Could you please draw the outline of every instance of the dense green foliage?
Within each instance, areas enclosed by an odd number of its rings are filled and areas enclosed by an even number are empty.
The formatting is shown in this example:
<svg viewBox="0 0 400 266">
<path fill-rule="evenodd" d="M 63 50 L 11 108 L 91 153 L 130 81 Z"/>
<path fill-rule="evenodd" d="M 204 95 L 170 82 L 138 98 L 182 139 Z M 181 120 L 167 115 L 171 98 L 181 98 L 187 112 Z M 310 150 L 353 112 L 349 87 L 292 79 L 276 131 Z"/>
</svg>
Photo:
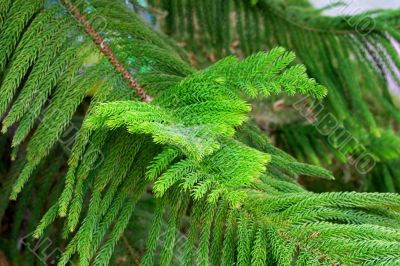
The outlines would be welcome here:
<svg viewBox="0 0 400 266">
<path fill-rule="evenodd" d="M 386 171 L 387 179 L 393 181 L 399 146 L 395 130 L 383 125 L 391 119 L 396 120 L 399 114 L 388 94 L 387 86 L 372 61 L 365 60 L 362 49 L 348 36 L 336 39 L 335 30 L 345 30 L 346 24 L 331 24 L 335 31 L 323 30 L 307 34 L 308 38 L 319 38 L 328 44 L 321 47 L 305 47 L 307 39 L 294 29 L 277 34 L 278 28 L 289 23 L 265 10 L 270 8 L 285 17 L 292 13 L 275 1 L 234 1 L 238 6 L 230 6 L 232 1 L 149 1 L 153 7 L 167 8 L 169 12 L 164 26 L 170 29 L 170 33 L 181 32 L 190 40 L 188 49 L 194 51 L 197 44 L 226 57 L 199 71 L 189 63 L 191 56 L 171 39 L 145 23 L 126 1 L 95 0 L 74 2 L 104 39 L 118 58 L 154 100 L 150 103 L 141 102 L 127 82 L 100 51 L 82 26 L 59 1 L 18 0 L 14 1 L 0 0 L 0 111 L 2 118 L 1 154 L 4 159 L 0 169 L 1 192 L 0 197 L 0 248 L 15 265 L 36 265 L 56 258 L 39 242 L 50 239 L 53 247 L 62 250 L 57 265 L 119 265 L 120 252 L 130 254 L 126 265 L 257 265 L 396 265 L 400 263 L 400 196 L 394 193 L 310 192 L 298 183 L 299 175 L 333 180 L 331 172 L 304 162 L 326 163 L 337 154 L 322 156 L 321 142 L 325 137 L 304 121 L 288 124 L 273 125 L 284 130 L 278 137 L 278 144 L 292 152 L 294 157 L 276 146 L 250 116 L 252 105 L 286 95 L 290 98 L 304 95 L 315 104 L 327 96 L 327 113 L 331 111 L 350 132 L 360 138 L 381 164 L 374 171 Z M 247 58 L 230 57 L 231 29 L 216 20 L 231 13 L 231 8 L 244 15 L 246 21 L 263 17 L 276 27 L 275 33 L 257 34 L 263 24 L 254 20 L 249 35 L 257 39 L 246 38 L 244 21 L 237 20 L 241 48 L 238 55 L 248 54 Z M 382 59 L 397 60 L 382 30 L 396 38 L 397 13 L 383 13 L 376 36 L 368 36 L 385 55 Z M 282 45 L 292 44 L 306 66 L 296 63 L 294 54 L 283 48 L 272 48 L 277 42 Z M 304 16 L 320 19 L 307 4 L 297 6 Z M 363 99 L 367 94 L 383 106 L 382 115 L 375 113 L 375 102 L 366 104 Z M 258 52 L 264 40 L 269 40 L 267 52 Z M 348 106 L 360 108 L 355 117 Z M 215 16 L 206 16 L 206 7 L 211 8 Z M 318 84 L 309 74 L 326 85 L 328 89 Z M 190 18 L 195 18 L 202 23 L 190 23 Z M 287 36 L 287 44 L 277 36 Z M 290 137 L 290 132 L 298 137 L 295 141 Z M 355 60 L 348 60 L 350 50 Z M 307 158 L 299 156 L 298 152 L 307 154 Z M 367 88 L 361 94 L 360 86 Z"/>
<path fill-rule="evenodd" d="M 397 89 L 390 90 L 388 84 L 391 79 L 395 86 L 400 86 L 398 70 L 400 66 L 400 59 L 393 43 L 400 41 L 399 28 L 399 10 L 385 11 L 354 15 L 358 8 L 342 6 L 339 10 L 339 17 L 325 17 L 320 15 L 321 10 L 315 10 L 305 1 L 277 1 L 273 0 L 243 1 L 206 0 L 202 1 L 180 0 L 173 1 L 151 0 L 151 5 L 166 11 L 167 17 L 159 19 L 169 33 L 182 43 L 184 47 L 195 55 L 197 65 L 203 65 L 220 57 L 235 53 L 240 56 L 247 56 L 261 50 L 269 50 L 276 46 L 282 46 L 295 52 L 312 77 L 328 88 L 329 93 L 321 105 L 309 105 L 313 113 L 300 116 L 296 111 L 289 120 L 285 117 L 290 113 L 290 100 L 279 118 L 265 121 L 264 117 L 274 115 L 266 111 L 265 102 L 274 102 L 273 98 L 256 105 L 259 123 L 262 127 L 274 132 L 278 145 L 296 156 L 299 160 L 327 167 L 335 171 L 335 176 L 340 180 L 342 176 L 352 176 L 350 189 L 394 192 L 400 190 L 400 180 L 396 167 L 400 158 L 400 139 L 396 133 L 400 120 L 398 109 L 400 96 Z M 365 167 L 357 167 L 357 158 L 362 158 L 366 152 L 371 162 L 365 162 Z M 318 117 L 320 122 L 317 127 L 309 125 L 310 118 Z M 350 169 L 344 170 L 343 164 L 351 165 Z M 229 25 L 220 21 L 230 21 Z"/>
</svg>

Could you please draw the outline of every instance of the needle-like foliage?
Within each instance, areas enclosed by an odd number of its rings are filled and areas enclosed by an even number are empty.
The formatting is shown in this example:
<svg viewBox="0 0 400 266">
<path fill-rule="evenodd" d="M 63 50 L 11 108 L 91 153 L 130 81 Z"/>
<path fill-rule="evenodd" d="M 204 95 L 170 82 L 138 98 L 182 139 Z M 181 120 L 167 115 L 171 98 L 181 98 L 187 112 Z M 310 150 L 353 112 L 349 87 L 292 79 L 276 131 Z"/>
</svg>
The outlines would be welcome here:
<svg viewBox="0 0 400 266">
<path fill-rule="evenodd" d="M 155 265 L 397 265 L 400 261 L 400 196 L 394 193 L 310 192 L 298 184 L 297 179 L 301 175 L 333 179 L 332 174 L 323 168 L 302 163 L 275 146 L 250 119 L 251 101 L 279 94 L 308 96 L 320 101 L 328 91 L 307 75 L 305 67 L 294 62 L 294 54 L 278 47 L 265 52 L 258 52 L 244 59 L 229 56 L 202 70 L 196 70 L 188 63 L 186 53 L 172 41 L 146 24 L 122 1 L 95 0 L 85 3 L 77 1 L 73 4 L 101 35 L 113 54 L 152 98 L 152 102 L 141 102 L 125 76 L 121 75 L 109 54 L 99 52 L 105 45 L 91 39 L 91 29 L 78 21 L 66 2 L 29 0 L 0 3 L 0 31 L 5 37 L 0 39 L 1 109 L 4 133 L 9 131 L 16 161 L 0 196 L 0 218 L 6 211 L 8 197 L 16 201 L 10 238 L 11 243 L 24 243 L 23 247 L 12 248 L 10 257 L 22 265 L 35 265 L 33 254 L 17 259 L 19 252 L 30 252 L 39 239 L 56 239 L 53 243 L 62 248 L 57 265 L 109 265 L 120 240 L 128 246 L 135 265 Z M 131 243 L 124 234 L 138 218 L 150 222 L 145 235 L 130 233 Z M 144 240 L 142 254 L 135 254 L 129 245 Z M 23 217 L 26 209 L 32 209 L 27 225 Z M 149 197 L 156 206 L 145 207 Z M 97 18 L 105 19 L 106 23 L 95 24 Z M 184 235 L 182 246 L 177 246 Z"/>
<path fill-rule="evenodd" d="M 259 125 L 275 133 L 278 145 L 296 156 L 298 160 L 329 167 L 338 160 L 343 165 L 351 166 L 349 171 L 336 171 L 335 176 L 351 175 L 355 177 L 354 188 L 375 191 L 400 191 L 400 184 L 393 165 L 398 163 L 400 158 L 399 137 L 396 131 L 400 121 L 399 111 L 400 61 L 398 50 L 400 38 L 399 23 L 400 14 L 399 10 L 377 11 L 357 14 L 360 9 L 352 6 L 341 6 L 339 1 L 320 10 L 314 9 L 308 1 L 252 0 L 206 0 L 202 1 L 182 0 L 171 1 L 150 0 L 150 8 L 137 5 L 155 16 L 166 32 L 179 41 L 191 54 L 192 61 L 198 65 L 214 62 L 224 56 L 234 53 L 240 56 L 248 56 L 258 51 L 280 46 L 295 51 L 299 59 L 307 68 L 309 75 L 328 88 L 329 93 L 322 103 L 305 102 L 295 105 L 296 112 L 290 114 L 291 118 L 287 119 L 293 101 L 283 100 L 284 109 L 279 111 L 267 108 L 277 102 L 282 103 L 280 98 L 264 99 L 261 104 L 257 104 L 254 117 Z M 332 7 L 337 7 L 337 17 L 327 17 L 320 13 Z M 284 113 L 277 119 L 269 118 L 280 113 Z"/>
</svg>

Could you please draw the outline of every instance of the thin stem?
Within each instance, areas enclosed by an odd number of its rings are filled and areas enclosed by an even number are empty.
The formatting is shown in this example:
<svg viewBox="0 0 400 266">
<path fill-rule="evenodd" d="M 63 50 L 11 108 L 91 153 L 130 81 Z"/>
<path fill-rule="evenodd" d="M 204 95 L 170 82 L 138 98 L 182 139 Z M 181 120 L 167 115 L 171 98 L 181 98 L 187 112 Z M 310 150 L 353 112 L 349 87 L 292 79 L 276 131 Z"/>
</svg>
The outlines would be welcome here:
<svg viewBox="0 0 400 266">
<path fill-rule="evenodd" d="M 105 42 L 103 38 L 99 35 L 86 19 L 80 12 L 76 6 L 72 4 L 70 0 L 60 0 L 66 6 L 69 11 L 83 26 L 86 30 L 89 36 L 93 39 L 94 43 L 98 46 L 100 51 L 107 57 L 116 70 L 122 74 L 124 78 L 128 81 L 130 86 L 134 89 L 140 97 L 143 102 L 150 102 L 153 100 L 151 96 L 147 94 L 144 90 L 138 83 L 131 75 L 128 71 L 117 58 L 110 48 Z"/>
</svg>

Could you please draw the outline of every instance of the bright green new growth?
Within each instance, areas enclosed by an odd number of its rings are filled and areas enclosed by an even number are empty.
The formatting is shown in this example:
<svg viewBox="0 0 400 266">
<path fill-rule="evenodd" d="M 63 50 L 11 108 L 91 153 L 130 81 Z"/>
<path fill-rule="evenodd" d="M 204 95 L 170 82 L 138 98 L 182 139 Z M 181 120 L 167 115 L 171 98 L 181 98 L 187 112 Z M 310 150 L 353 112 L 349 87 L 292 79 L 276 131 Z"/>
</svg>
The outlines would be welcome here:
<svg viewBox="0 0 400 266">
<path fill-rule="evenodd" d="M 11 107 L 4 120 L 3 130 L 16 125 L 13 145 L 26 149 L 11 191 L 6 194 L 18 202 L 29 199 L 29 189 L 36 185 L 34 175 L 47 170 L 48 159 L 62 148 L 67 149 L 68 168 L 63 176 L 55 179 L 58 186 L 46 204 L 46 211 L 34 233 L 35 238 L 50 236 L 48 228 L 59 217 L 64 217 L 64 230 L 57 230 L 68 242 L 57 265 L 66 265 L 71 261 L 84 265 L 108 265 L 118 242 L 128 228 L 144 197 L 155 197 L 157 202 L 147 237 L 147 249 L 141 259 L 143 265 L 180 263 L 186 265 L 337 265 L 397 265 L 400 261 L 400 196 L 396 194 L 340 193 L 314 193 L 306 191 L 295 181 L 300 174 L 332 179 L 331 173 L 321 168 L 298 162 L 288 154 L 274 147 L 249 118 L 249 100 L 281 93 L 306 95 L 320 99 L 326 95 L 326 89 L 307 76 L 304 66 L 293 63 L 295 55 L 280 48 L 258 53 L 241 60 L 231 56 L 223 59 L 206 69 L 196 71 L 186 62 L 184 52 L 171 41 L 146 25 L 121 1 L 93 0 L 90 7 L 78 5 L 88 18 L 101 14 L 109 22 L 101 32 L 111 39 L 110 45 L 120 60 L 131 67 L 131 72 L 155 100 L 151 103 L 138 102 L 131 89 L 87 36 L 84 30 L 58 2 L 49 8 L 34 0 L 0 4 L 1 32 L 7 31 L 7 38 L 1 40 L 0 56 L 4 87 L 0 86 L 2 112 Z M 64 133 L 72 128 L 74 114 L 84 98 L 94 93 L 79 129 L 72 148 Z M 46 32 L 58 40 L 50 50 L 25 47 L 24 36 L 38 30 L 40 37 L 30 42 L 47 41 Z M 190 225 L 180 258 L 175 258 L 176 246 L 185 217 L 190 217 Z M 22 12 L 30 23 L 24 31 L 14 26 L 14 16 Z M 36 29 L 37 20 L 45 18 L 50 13 L 44 29 Z M 64 20 L 72 25 L 57 31 Z M 19 55 L 30 59 L 18 61 Z M 157 249 L 161 249 L 160 256 L 156 256 Z M 38 83 L 42 89 L 36 93 Z"/>
<path fill-rule="evenodd" d="M 289 0 L 205 0 L 201 1 L 185 0 L 164 1 L 158 0 L 149 0 L 150 6 L 147 10 L 155 15 L 163 30 L 185 46 L 198 65 L 208 64 L 228 55 L 248 56 L 261 50 L 269 50 L 278 45 L 296 52 L 297 57 L 306 67 L 309 74 L 328 89 L 329 93 L 323 102 L 305 106 L 304 110 L 290 113 L 287 98 L 279 120 L 268 116 L 279 115 L 279 111 L 273 112 L 264 107 L 272 105 L 276 98 L 258 99 L 255 108 L 255 119 L 262 128 L 269 128 L 277 140 L 276 145 L 293 154 L 298 160 L 331 168 L 338 159 L 342 166 L 351 165 L 350 170 L 343 166 L 341 171 L 334 174 L 338 177 L 351 175 L 357 182 L 351 189 L 367 191 L 383 191 L 396 192 L 400 191 L 400 182 L 396 166 L 400 160 L 400 138 L 396 132 L 400 123 L 399 108 L 400 57 L 396 47 L 400 40 L 399 22 L 400 14 L 399 10 L 384 10 L 368 12 L 356 15 L 360 10 L 339 1 L 334 1 L 325 7 L 319 10 L 312 6 L 311 1 Z M 364 167 L 369 171 L 359 171 L 354 162 L 365 153 L 372 156 L 377 167 Z M 333 17 L 323 16 L 322 12 L 334 7 L 338 15 Z M 306 123 L 316 118 L 317 127 Z M 162 11 L 164 15 L 157 16 L 153 9 Z"/>
</svg>

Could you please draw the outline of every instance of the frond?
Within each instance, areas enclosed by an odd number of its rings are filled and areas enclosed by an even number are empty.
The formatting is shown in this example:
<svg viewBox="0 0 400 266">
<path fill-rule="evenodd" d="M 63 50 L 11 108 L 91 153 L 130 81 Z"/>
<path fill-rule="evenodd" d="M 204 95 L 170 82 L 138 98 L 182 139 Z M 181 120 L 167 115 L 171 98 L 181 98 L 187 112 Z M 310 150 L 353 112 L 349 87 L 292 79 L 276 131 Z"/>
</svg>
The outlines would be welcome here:
<svg viewBox="0 0 400 266">
<path fill-rule="evenodd" d="M 299 59 L 307 68 L 308 74 L 326 87 L 329 93 L 322 103 L 309 102 L 303 106 L 294 106 L 295 111 L 292 119 L 298 122 L 295 130 L 310 131 L 310 123 L 319 130 L 312 135 L 312 141 L 304 136 L 294 137 L 282 132 L 281 127 L 292 127 L 289 123 L 282 121 L 277 125 L 268 118 L 262 120 L 260 125 L 264 128 L 276 129 L 277 137 L 288 144 L 279 147 L 298 147 L 307 152 L 306 157 L 294 150 L 295 157 L 301 161 L 328 166 L 333 158 L 352 167 L 352 175 L 364 180 L 363 188 L 388 190 L 381 186 L 371 187 L 350 158 L 358 158 L 367 152 L 373 156 L 375 161 L 384 164 L 390 164 L 390 160 L 398 160 L 399 154 L 395 145 L 390 145 L 392 152 L 386 153 L 378 143 L 398 143 L 398 134 L 388 137 L 387 132 L 398 126 L 399 122 L 398 101 L 399 97 L 397 89 L 400 85 L 399 73 L 400 61 L 396 48 L 399 42 L 399 10 L 371 12 L 357 15 L 341 15 L 334 17 L 327 17 L 321 13 L 325 9 L 317 10 L 307 1 L 246 1 L 242 0 L 222 1 L 204 1 L 196 4 L 189 0 L 161 1 L 150 1 L 150 8 L 146 12 L 153 13 L 151 7 L 165 11 L 166 17 L 156 17 L 167 33 L 182 43 L 192 53 L 192 61 L 200 65 L 215 61 L 224 56 L 232 54 L 247 56 L 259 51 L 281 46 L 295 51 Z M 274 104 L 267 99 L 260 108 L 259 113 L 270 116 L 277 113 L 266 109 Z M 331 159 L 321 154 L 321 148 L 309 142 L 315 141 L 324 143 L 324 149 L 334 154 Z M 358 142 L 344 143 L 348 134 Z M 346 145 L 346 150 L 339 150 L 337 143 Z M 298 66 L 291 71 L 300 73 L 304 71 Z M 284 98 L 286 111 L 291 102 Z M 382 180 L 386 178 L 382 175 L 374 176 Z M 345 6 L 341 11 L 350 11 Z M 397 183 L 397 179 L 392 179 L 392 183 Z M 371 170 L 361 169 L 363 173 Z M 250 93 L 253 88 L 247 87 Z M 389 119 L 394 126 L 388 124 Z M 327 124 L 321 125 L 321 120 Z"/>
<path fill-rule="evenodd" d="M 101 14 L 108 22 L 104 29 L 93 29 L 77 21 L 63 3 L 45 4 L 34 0 L 0 4 L 0 25 L 6 33 L 0 42 L 1 100 L 1 110 L 5 115 L 3 128 L 12 132 L 12 145 L 19 148 L 16 153 L 18 164 L 12 176 L 14 186 L 7 186 L 3 194 L 18 200 L 11 237 L 16 244 L 25 209 L 36 204 L 46 211 L 34 233 L 34 238 L 43 238 L 53 234 L 49 227 L 54 223 L 63 228 L 57 244 L 65 246 L 57 265 L 66 265 L 72 261 L 83 265 L 108 265 L 119 242 L 137 210 L 140 201 L 147 196 L 155 202 L 151 226 L 147 230 L 147 246 L 141 261 L 142 265 L 173 264 L 180 229 L 187 228 L 183 223 L 188 217 L 190 225 L 180 256 L 184 264 L 297 265 L 338 264 L 349 265 L 393 263 L 399 260 L 399 243 L 400 195 L 393 194 L 341 192 L 315 193 L 306 190 L 296 182 L 300 174 L 333 179 L 329 171 L 300 162 L 276 147 L 249 121 L 250 99 L 270 97 L 279 93 L 307 95 L 319 99 L 326 95 L 326 90 L 306 74 L 305 67 L 294 63 L 294 54 L 280 48 L 258 53 L 241 60 L 230 56 L 203 70 L 197 71 L 186 62 L 186 54 L 173 42 L 144 23 L 121 1 L 94 0 L 89 3 L 79 3 L 77 7 L 88 20 Z M 152 102 L 139 102 L 132 87 L 138 86 L 136 79 L 151 93 Z M 64 160 L 68 156 L 68 165 L 58 164 L 48 167 L 52 159 Z M 104 35 L 103 42 L 91 39 L 95 30 Z M 36 210 L 28 227 L 33 229 L 40 213 Z M 40 193 L 38 202 L 30 202 L 31 193 Z M 43 181 L 38 185 L 34 182 L 39 175 Z M 70 131 L 75 131 L 74 138 L 68 138 Z M 42 49 L 44 42 L 52 49 Z M 201 2 L 203 8 L 211 1 Z M 353 90 L 356 100 L 360 96 Z M 265 2 L 252 2 L 257 5 Z"/>
</svg>

